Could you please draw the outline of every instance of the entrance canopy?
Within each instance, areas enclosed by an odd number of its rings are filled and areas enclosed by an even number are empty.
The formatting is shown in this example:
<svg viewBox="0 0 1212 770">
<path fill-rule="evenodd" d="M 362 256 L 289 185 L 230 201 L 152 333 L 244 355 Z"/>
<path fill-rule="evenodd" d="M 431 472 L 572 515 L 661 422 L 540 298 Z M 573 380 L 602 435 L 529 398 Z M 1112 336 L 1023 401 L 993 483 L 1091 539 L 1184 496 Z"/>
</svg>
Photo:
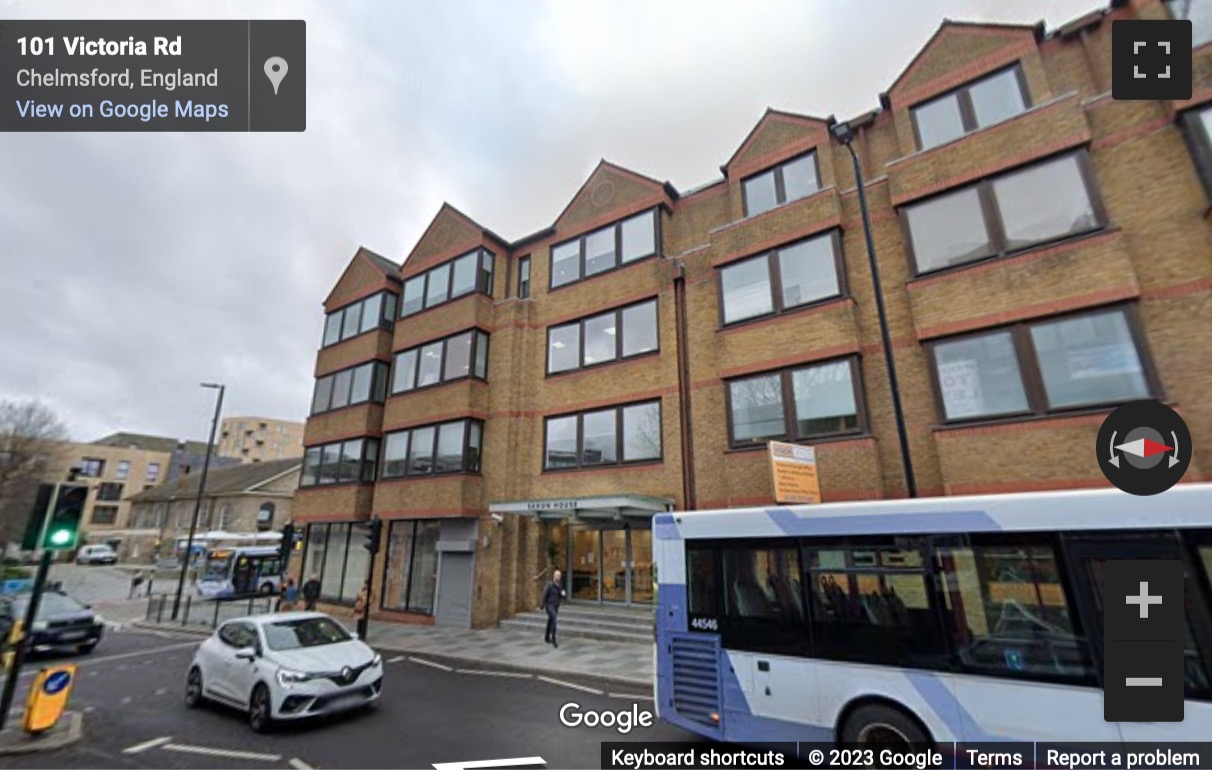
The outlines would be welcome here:
<svg viewBox="0 0 1212 770">
<path fill-rule="evenodd" d="M 621 521 L 625 519 L 650 519 L 654 514 L 672 510 L 675 501 L 671 499 L 626 494 L 594 497 L 532 500 L 490 503 L 488 510 L 492 513 L 526 515 L 542 520 Z"/>
</svg>

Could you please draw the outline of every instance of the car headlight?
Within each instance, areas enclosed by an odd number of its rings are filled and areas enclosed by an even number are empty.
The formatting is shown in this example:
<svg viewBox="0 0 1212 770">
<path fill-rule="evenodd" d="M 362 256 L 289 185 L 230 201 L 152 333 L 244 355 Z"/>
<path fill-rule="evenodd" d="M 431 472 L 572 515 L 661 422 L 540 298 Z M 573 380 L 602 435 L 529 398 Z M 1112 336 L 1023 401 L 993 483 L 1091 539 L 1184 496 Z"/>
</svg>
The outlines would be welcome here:
<svg viewBox="0 0 1212 770">
<path fill-rule="evenodd" d="M 284 687 L 290 687 L 291 685 L 309 681 L 313 677 L 309 674 L 287 669 L 280 669 L 277 673 L 277 678 L 280 684 Z"/>
<path fill-rule="evenodd" d="M 36 621 L 32 624 L 31 629 L 33 631 L 42 631 L 47 630 L 48 626 L 47 621 Z"/>
<path fill-rule="evenodd" d="M 382 662 L 382 658 L 380 654 L 376 654 L 373 659 L 371 663 L 371 667 L 379 667 Z"/>
</svg>

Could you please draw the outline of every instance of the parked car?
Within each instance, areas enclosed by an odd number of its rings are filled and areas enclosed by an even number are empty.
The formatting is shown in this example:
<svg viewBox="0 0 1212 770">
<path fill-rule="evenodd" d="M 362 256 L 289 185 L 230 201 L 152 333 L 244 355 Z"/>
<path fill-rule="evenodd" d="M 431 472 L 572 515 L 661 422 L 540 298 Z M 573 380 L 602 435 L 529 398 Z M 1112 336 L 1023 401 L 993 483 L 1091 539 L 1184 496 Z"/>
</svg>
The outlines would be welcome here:
<svg viewBox="0 0 1212 770">
<path fill-rule="evenodd" d="M 118 559 L 118 554 L 111 546 L 103 544 L 87 545 L 81 547 L 78 552 L 76 558 L 76 563 L 80 565 L 89 564 L 115 564 Z"/>
<path fill-rule="evenodd" d="M 85 654 L 91 653 L 102 638 L 105 624 L 89 605 L 80 602 L 61 592 L 49 590 L 42 594 L 36 616 L 30 632 L 31 652 L 55 652 L 70 651 Z M 0 631 L 6 639 L 14 623 L 24 621 L 31 595 L 26 593 L 0 597 Z"/>
<path fill-rule="evenodd" d="M 288 612 L 238 618 L 224 623 L 199 648 L 188 670 L 185 703 L 191 708 L 209 700 L 244 711 L 254 732 L 268 732 L 276 720 L 294 720 L 371 706 L 381 695 L 383 674 L 382 657 L 333 618 L 319 612 Z"/>
</svg>

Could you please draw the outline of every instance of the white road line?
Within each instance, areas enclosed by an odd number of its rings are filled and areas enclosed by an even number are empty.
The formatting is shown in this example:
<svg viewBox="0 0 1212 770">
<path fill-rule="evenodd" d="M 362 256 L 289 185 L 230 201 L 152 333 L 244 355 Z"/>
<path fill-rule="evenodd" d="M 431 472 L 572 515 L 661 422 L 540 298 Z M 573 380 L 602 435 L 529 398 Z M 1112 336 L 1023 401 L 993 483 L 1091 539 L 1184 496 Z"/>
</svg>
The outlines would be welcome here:
<svg viewBox="0 0 1212 770">
<path fill-rule="evenodd" d="M 405 660 L 405 656 L 396 656 L 387 660 L 386 663 L 396 663 Z"/>
<path fill-rule="evenodd" d="M 478 670 L 463 669 L 457 669 L 456 673 L 464 674 L 490 676 L 494 676 L 510 678 L 531 678 L 531 674 L 516 672 Z"/>
<path fill-rule="evenodd" d="M 645 695 L 624 694 L 618 693 L 608 693 L 608 697 L 627 700 L 644 700 L 651 701 L 653 696 Z"/>
<path fill-rule="evenodd" d="M 410 657 L 407 659 L 411 662 L 427 666 L 448 672 L 454 671 L 452 668 L 447 666 L 423 659 L 414 657 Z"/>
<path fill-rule="evenodd" d="M 602 691 L 594 688 L 572 683 L 543 676 L 538 676 L 537 679 L 548 683 L 566 687 L 598 695 L 603 695 Z"/>
<path fill-rule="evenodd" d="M 167 743 L 171 740 L 171 736 L 166 736 L 154 739 L 123 749 L 123 753 L 128 754 L 140 753 L 147 750 Z"/>
<path fill-rule="evenodd" d="M 170 743 L 162 746 L 164 750 L 237 759 L 255 760 L 269 762 L 278 762 L 283 758 L 279 755 L 258 753 L 205 747 Z"/>
<path fill-rule="evenodd" d="M 129 704 L 132 700 L 132 698 L 128 696 L 129 697 L 123 697 L 120 702 L 120 705 L 125 705 Z"/>
<path fill-rule="evenodd" d="M 315 770 L 315 767 L 297 758 L 291 758 L 288 763 L 296 770 Z"/>
<path fill-rule="evenodd" d="M 154 693 L 155 696 L 160 696 L 164 695 L 168 692 L 167 688 L 158 688 Z"/>
</svg>

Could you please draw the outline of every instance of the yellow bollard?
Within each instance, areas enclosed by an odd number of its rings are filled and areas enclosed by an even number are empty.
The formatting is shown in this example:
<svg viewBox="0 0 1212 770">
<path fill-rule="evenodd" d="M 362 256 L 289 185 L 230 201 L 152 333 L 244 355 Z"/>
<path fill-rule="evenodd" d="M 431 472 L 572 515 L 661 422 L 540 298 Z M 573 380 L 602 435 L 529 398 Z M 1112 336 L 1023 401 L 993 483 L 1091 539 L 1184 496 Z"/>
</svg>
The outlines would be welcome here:
<svg viewBox="0 0 1212 770">
<path fill-rule="evenodd" d="M 22 729 L 27 733 L 36 734 L 44 732 L 54 727 L 65 710 L 74 683 L 77 666 L 73 664 L 63 664 L 42 669 L 34 679 L 27 700 Z"/>
</svg>

